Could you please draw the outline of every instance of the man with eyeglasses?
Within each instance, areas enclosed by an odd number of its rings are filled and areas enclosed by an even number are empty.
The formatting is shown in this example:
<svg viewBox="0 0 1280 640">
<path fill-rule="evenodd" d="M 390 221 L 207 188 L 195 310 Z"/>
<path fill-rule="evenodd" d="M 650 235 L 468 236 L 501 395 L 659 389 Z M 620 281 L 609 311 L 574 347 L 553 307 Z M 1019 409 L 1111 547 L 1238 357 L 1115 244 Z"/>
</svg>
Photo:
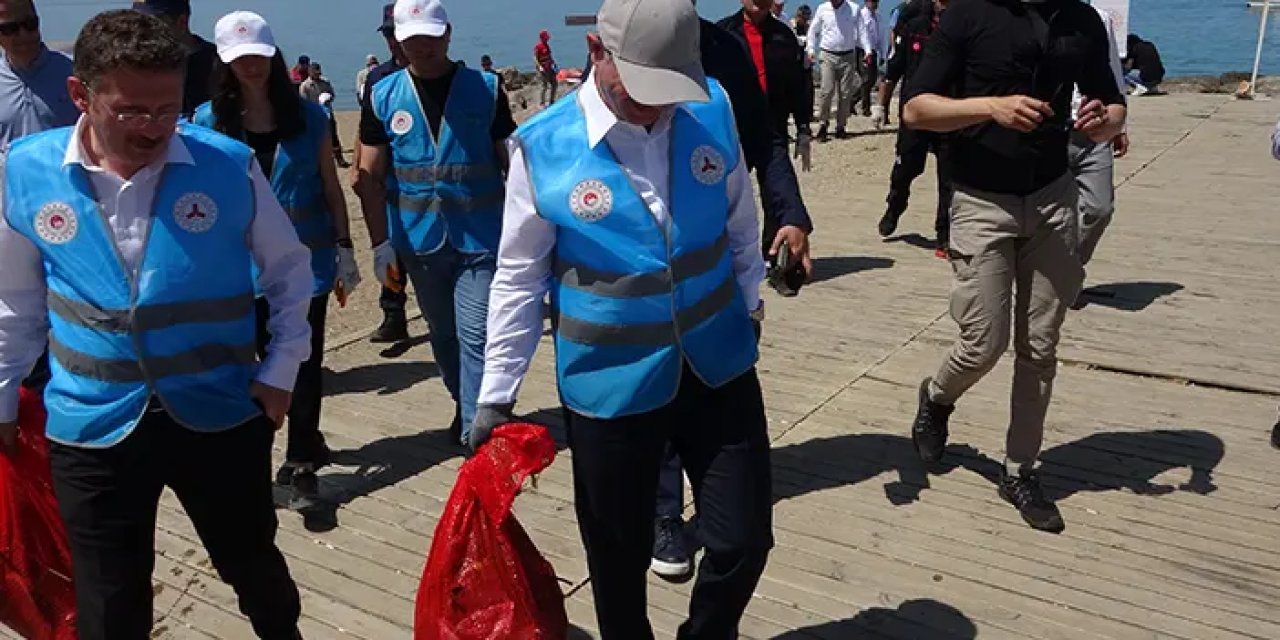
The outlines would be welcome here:
<svg viewBox="0 0 1280 640">
<path fill-rule="evenodd" d="M 102 13 L 88 22 L 76 40 L 74 75 L 66 84 L 81 116 L 76 125 L 29 136 L 13 143 L 4 172 L 0 243 L 0 449 L 11 451 L 17 435 L 18 382 L 48 343 L 52 375 L 45 392 L 53 485 L 71 545 L 79 639 L 148 638 L 152 626 L 155 523 L 160 493 L 168 486 L 182 503 L 221 578 L 232 586 L 258 638 L 293 640 L 298 637 L 299 594 L 274 540 L 277 526 L 271 486 L 271 442 L 287 411 L 299 366 L 311 352 L 307 311 L 313 284 L 308 250 L 302 245 L 248 146 L 200 127 L 178 126 L 186 53 L 175 33 L 156 18 L 125 10 Z M 271 308 L 267 356 L 258 363 L 255 346 L 255 277 Z"/>
<path fill-rule="evenodd" d="M 912 437 L 919 456 L 928 463 L 940 462 L 947 442 L 949 417 L 957 400 L 996 366 L 1013 337 L 1015 356 L 1005 460 L 998 486 L 1000 496 L 1015 506 L 1028 524 L 1039 530 L 1060 531 L 1064 525 L 1058 508 L 1043 495 L 1036 470 L 1057 364 L 1056 349 L 1065 315 L 1081 289 L 1084 275 L 1078 248 L 1078 190 L 1068 166 L 1068 143 L 1073 130 L 1103 144 L 1121 133 L 1128 112 L 1111 70 L 1108 36 L 1098 12 L 1078 0 L 970 0 L 950 5 L 926 45 L 924 57 L 904 95 L 903 125 L 918 130 L 952 134 L 948 158 L 954 187 L 948 252 L 954 274 L 950 308 L 961 334 L 938 372 L 921 383 Z M 1084 96 L 1071 121 L 1072 85 Z M 1018 52 L 1017 64 L 1010 64 L 1009 51 Z"/>
</svg>

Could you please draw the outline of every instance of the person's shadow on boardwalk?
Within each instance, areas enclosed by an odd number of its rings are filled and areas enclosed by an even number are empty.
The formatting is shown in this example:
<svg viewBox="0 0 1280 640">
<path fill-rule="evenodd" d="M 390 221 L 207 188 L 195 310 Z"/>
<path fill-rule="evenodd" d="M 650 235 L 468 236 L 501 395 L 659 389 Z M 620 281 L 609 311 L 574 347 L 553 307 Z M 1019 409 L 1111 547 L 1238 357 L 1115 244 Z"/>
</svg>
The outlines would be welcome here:
<svg viewBox="0 0 1280 640">
<path fill-rule="evenodd" d="M 829 280 L 864 271 L 892 268 L 896 262 L 891 258 L 867 256 L 842 256 L 832 257 L 818 257 L 813 259 L 813 271 L 811 284 Z"/>
<path fill-rule="evenodd" d="M 1099 432 L 1076 441 L 1052 447 L 1041 453 L 1041 474 L 1046 497 L 1056 502 L 1069 498 L 1079 492 L 1125 490 L 1144 496 L 1160 496 L 1182 491 L 1206 495 L 1218 490 L 1213 481 L 1213 472 L 1225 454 L 1225 443 L 1215 435 L 1201 430 L 1159 429 L 1160 430 Z M 1002 463 L 965 445 L 962 450 L 949 448 L 952 460 L 995 483 Z M 1186 481 L 1177 484 L 1157 483 L 1156 478 L 1174 469 L 1187 469 L 1191 474 Z"/>
<path fill-rule="evenodd" d="M 1142 311 L 1161 298 L 1169 296 L 1185 288 L 1181 283 L 1172 282 L 1135 281 L 1092 286 L 1084 290 L 1073 307 L 1077 310 L 1089 305 L 1104 306 L 1123 311 L 1132 312 Z"/>
<path fill-rule="evenodd" d="M 1101 432 L 1045 450 L 1040 457 L 1046 496 L 1056 502 L 1082 491 L 1128 490 L 1140 495 L 1157 496 L 1184 490 L 1204 496 L 1217 490 L 1211 474 L 1225 454 L 1225 445 L 1219 437 L 1201 430 L 1164 430 Z M 895 472 L 898 478 L 884 484 L 886 499 L 900 507 L 917 501 L 922 491 L 930 487 L 929 476 L 947 474 L 962 466 L 996 484 L 1002 463 L 957 440 L 955 433 L 941 463 L 927 466 L 919 460 L 909 437 L 889 434 L 873 433 L 824 437 L 773 449 L 774 503 L 826 489 L 864 482 L 887 472 Z M 1154 479 L 1169 471 L 1186 468 L 1191 473 L 1187 481 L 1177 484 L 1157 484 Z"/>
<path fill-rule="evenodd" d="M 887 638 L 910 638 L 924 640 L 974 640 L 979 636 L 976 626 L 966 615 L 950 605 L 931 599 L 918 599 L 904 602 L 895 609 L 885 607 L 865 609 L 852 618 L 798 629 L 776 636 L 773 640 L 881 640 Z"/>
<path fill-rule="evenodd" d="M 917 501 L 923 489 L 929 488 L 929 474 L 918 458 L 910 438 L 891 434 L 869 433 L 826 437 L 774 448 L 772 454 L 775 503 L 822 490 L 864 482 L 887 472 L 897 472 L 897 479 L 884 484 L 885 497 L 894 505 L 903 506 Z M 933 469 L 944 473 L 956 467 L 952 466 Z"/>
</svg>

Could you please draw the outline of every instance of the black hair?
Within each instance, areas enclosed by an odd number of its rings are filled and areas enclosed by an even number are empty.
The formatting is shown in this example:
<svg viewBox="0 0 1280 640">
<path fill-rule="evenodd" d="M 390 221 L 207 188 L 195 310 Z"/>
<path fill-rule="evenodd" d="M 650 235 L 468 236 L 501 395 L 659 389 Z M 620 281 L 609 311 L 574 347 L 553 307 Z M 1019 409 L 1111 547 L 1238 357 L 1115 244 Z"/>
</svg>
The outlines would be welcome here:
<svg viewBox="0 0 1280 640">
<path fill-rule="evenodd" d="M 106 73 L 122 68 L 153 72 L 184 72 L 186 62 L 186 51 L 171 27 L 160 19 L 132 10 L 110 10 L 99 14 L 88 21 L 79 33 L 74 46 L 73 74 L 92 89 Z"/>
<path fill-rule="evenodd" d="M 267 84 L 268 99 L 273 111 L 278 134 L 281 140 L 289 140 L 303 133 L 306 128 L 302 100 L 290 77 L 283 54 L 278 50 L 271 60 L 271 69 Z M 242 139 L 244 134 L 243 117 L 243 94 L 241 86 L 230 65 L 222 62 L 220 58 L 216 60 L 213 85 L 212 109 L 217 123 L 217 130 L 233 138 Z"/>
</svg>

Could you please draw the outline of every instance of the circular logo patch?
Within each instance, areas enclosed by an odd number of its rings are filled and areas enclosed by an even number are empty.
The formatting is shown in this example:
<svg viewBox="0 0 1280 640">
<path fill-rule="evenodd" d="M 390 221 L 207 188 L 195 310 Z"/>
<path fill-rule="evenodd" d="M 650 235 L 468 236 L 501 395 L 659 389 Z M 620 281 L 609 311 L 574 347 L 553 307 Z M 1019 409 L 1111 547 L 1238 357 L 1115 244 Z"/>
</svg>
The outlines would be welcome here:
<svg viewBox="0 0 1280 640">
<path fill-rule="evenodd" d="M 570 206 L 573 213 L 578 218 L 587 222 L 595 222 L 601 220 L 611 212 L 612 206 L 612 194 L 609 188 L 599 180 L 589 179 L 581 182 L 573 189 L 570 199 Z"/>
<path fill-rule="evenodd" d="M 78 219 L 73 209 L 67 204 L 60 202 L 50 202 L 41 207 L 35 221 L 35 232 L 43 241 L 57 245 L 64 244 L 72 240 L 78 232 Z"/>
<path fill-rule="evenodd" d="M 693 175 L 699 182 L 705 185 L 713 185 L 719 182 L 724 178 L 726 171 L 724 158 L 717 150 L 708 145 L 701 145 L 695 149 L 691 157 L 690 164 Z"/>
<path fill-rule="evenodd" d="M 174 205 L 174 216 L 178 226 L 190 233 L 203 233 L 211 229 L 216 222 L 218 214 L 217 206 L 211 198 L 204 193 L 190 192 L 180 197 Z"/>
<path fill-rule="evenodd" d="M 398 110 L 393 115 L 390 124 L 390 129 L 397 135 L 403 135 L 408 133 L 414 127 L 414 118 L 407 110 Z"/>
</svg>

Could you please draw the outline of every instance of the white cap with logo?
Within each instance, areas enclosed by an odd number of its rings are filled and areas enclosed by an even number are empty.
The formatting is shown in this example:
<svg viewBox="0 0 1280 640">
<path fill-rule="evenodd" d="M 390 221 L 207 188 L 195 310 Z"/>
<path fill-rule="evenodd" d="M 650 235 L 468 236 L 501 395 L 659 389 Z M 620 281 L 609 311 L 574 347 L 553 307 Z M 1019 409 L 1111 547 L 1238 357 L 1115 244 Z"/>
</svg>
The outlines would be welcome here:
<svg viewBox="0 0 1280 640">
<path fill-rule="evenodd" d="M 705 102 L 709 100 L 706 80 L 701 63 L 700 40 L 701 25 L 693 4 L 688 0 L 605 0 L 597 16 L 598 31 L 604 46 L 612 55 L 624 87 L 633 99 L 642 104 L 653 106 L 690 102 Z"/>
<path fill-rule="evenodd" d="M 448 18 L 444 7 L 440 0 L 396 0 L 393 14 L 395 27 L 394 31 L 396 40 L 401 43 L 413 36 L 442 37 L 448 29 Z"/>
<path fill-rule="evenodd" d="M 238 11 L 226 15 L 217 22 L 215 28 L 215 42 L 219 56 L 223 62 L 228 64 L 241 57 L 248 55 L 267 57 L 273 57 L 277 50 L 271 29 L 267 22 L 258 14 L 246 11 Z"/>
</svg>

